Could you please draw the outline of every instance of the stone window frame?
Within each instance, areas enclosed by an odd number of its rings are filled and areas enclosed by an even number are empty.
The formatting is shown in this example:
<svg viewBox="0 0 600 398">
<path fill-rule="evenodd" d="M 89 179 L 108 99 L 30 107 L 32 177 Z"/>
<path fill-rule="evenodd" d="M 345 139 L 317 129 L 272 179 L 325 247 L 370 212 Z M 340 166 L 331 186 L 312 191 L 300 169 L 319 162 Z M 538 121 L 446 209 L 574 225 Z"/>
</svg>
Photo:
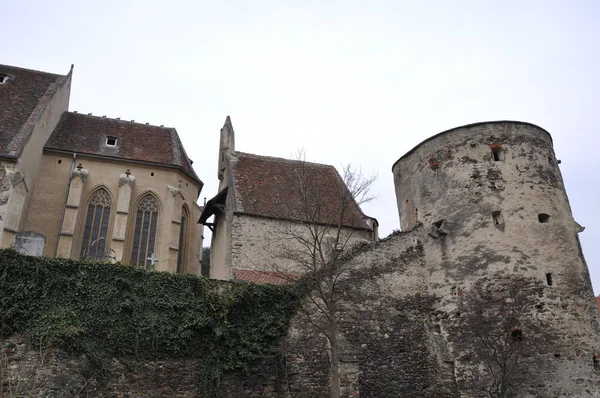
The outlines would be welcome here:
<svg viewBox="0 0 600 398">
<path fill-rule="evenodd" d="M 178 252 L 176 268 L 176 273 L 185 273 L 185 267 L 190 238 L 190 221 L 191 219 L 190 212 L 187 205 L 183 204 L 181 207 L 181 213 L 179 233 L 178 240 Z"/>
<path fill-rule="evenodd" d="M 101 184 L 90 189 L 81 205 L 77 223 L 77 227 L 78 231 L 77 235 L 79 238 L 77 244 L 73 249 L 75 252 L 73 257 L 76 258 L 83 259 L 84 240 L 90 205 L 90 201 L 101 191 L 106 191 L 110 204 L 108 212 L 108 219 L 105 232 L 103 253 L 105 254 L 100 258 L 94 256 L 93 258 L 87 257 L 89 259 L 93 259 L 101 261 L 108 261 L 109 259 L 106 255 L 110 253 L 112 240 L 112 233 L 114 220 L 114 216 L 116 209 L 115 197 L 109 188 L 105 185 Z"/>
<path fill-rule="evenodd" d="M 139 194 L 130 209 L 126 239 L 127 246 L 124 252 L 123 260 L 135 267 L 142 267 L 133 261 L 133 253 L 138 214 L 138 208 L 144 199 L 150 196 L 154 199 L 157 208 L 155 224 L 156 228 L 154 232 L 153 246 L 153 252 L 158 259 L 160 264 L 167 261 L 167 259 L 163 259 L 157 254 L 160 252 L 162 235 L 161 233 L 162 213 L 163 205 L 158 194 L 151 190 L 147 190 Z M 146 259 L 143 269 L 151 269 Z M 146 258 L 152 254 L 150 253 Z"/>
</svg>

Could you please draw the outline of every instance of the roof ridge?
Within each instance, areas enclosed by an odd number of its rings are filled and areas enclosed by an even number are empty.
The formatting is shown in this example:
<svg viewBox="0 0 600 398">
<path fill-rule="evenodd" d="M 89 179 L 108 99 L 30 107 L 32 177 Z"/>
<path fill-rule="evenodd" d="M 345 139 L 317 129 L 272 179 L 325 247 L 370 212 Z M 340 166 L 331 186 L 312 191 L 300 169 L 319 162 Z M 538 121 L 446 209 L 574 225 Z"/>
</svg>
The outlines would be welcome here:
<svg viewBox="0 0 600 398">
<path fill-rule="evenodd" d="M 125 123 L 134 124 L 153 127 L 161 129 L 170 130 L 175 130 L 175 127 L 169 127 L 162 125 L 158 125 L 147 123 L 140 122 L 136 122 L 135 119 L 131 120 L 124 119 L 120 118 L 108 117 L 105 115 L 99 116 L 101 115 L 94 115 L 91 113 L 82 113 L 78 111 L 67 111 L 67 113 L 73 116 L 77 115 L 79 118 L 79 116 L 99 119 Z"/>
<path fill-rule="evenodd" d="M 2 67 L 6 67 L 20 70 L 24 71 L 40 73 L 47 75 L 50 75 L 58 77 L 66 77 L 67 75 L 58 74 L 56 73 L 52 73 L 36 69 L 24 68 L 22 67 L 5 64 L 0 64 L 0 68 Z"/>
<path fill-rule="evenodd" d="M 308 161 L 299 159 L 291 159 L 272 156 L 260 155 L 244 152 L 239 151 L 235 151 L 233 154 L 234 156 L 238 155 L 268 160 L 282 161 L 292 163 L 302 163 L 310 165 L 325 167 L 330 167 L 335 169 L 335 166 L 329 164 L 313 162 Z"/>
</svg>

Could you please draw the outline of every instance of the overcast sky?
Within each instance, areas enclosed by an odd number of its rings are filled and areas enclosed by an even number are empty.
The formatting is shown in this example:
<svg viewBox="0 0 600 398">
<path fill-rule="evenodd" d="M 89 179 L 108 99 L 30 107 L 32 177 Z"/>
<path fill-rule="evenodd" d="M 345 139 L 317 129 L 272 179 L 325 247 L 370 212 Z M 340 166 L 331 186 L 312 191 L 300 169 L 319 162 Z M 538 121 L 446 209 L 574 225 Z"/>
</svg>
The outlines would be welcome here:
<svg viewBox="0 0 600 398">
<path fill-rule="evenodd" d="M 124 1 L 48 1 L 0 0 L 0 63 L 64 74 L 75 64 L 70 110 L 176 127 L 197 172 L 206 185 L 198 201 L 216 194 L 216 173 L 219 130 L 228 114 L 233 118 L 237 150 L 286 158 L 304 147 L 308 160 L 339 165 L 349 163 L 362 167 L 364 174 L 379 173 L 373 190 L 379 199 L 364 210 L 379 220 L 381 237 L 400 227 L 390 166 L 402 155 L 428 136 L 453 127 L 486 120 L 520 120 L 536 124 L 551 132 L 575 218 L 586 230 L 580 235 L 596 293 L 600 293 L 600 212 L 597 208 L 599 187 L 600 37 L 600 1 L 309 1 Z"/>
</svg>

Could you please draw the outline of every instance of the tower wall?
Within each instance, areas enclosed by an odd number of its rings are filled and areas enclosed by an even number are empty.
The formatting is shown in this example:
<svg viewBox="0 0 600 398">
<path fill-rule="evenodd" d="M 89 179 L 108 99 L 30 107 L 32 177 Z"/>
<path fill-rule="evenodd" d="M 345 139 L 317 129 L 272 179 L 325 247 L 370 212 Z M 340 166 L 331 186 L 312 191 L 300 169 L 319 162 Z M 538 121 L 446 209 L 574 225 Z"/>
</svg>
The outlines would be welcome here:
<svg viewBox="0 0 600 398">
<path fill-rule="evenodd" d="M 500 294 L 520 289 L 527 292 L 522 316 L 541 327 L 534 332 L 515 321 L 514 328 L 521 328 L 525 339 L 546 342 L 536 353 L 536 374 L 525 383 L 535 389 L 537 396 L 557 396 L 563 392 L 582 394 L 573 396 L 599 396 L 598 378 L 593 359 L 599 347 L 598 319 L 589 275 L 577 235 L 582 229 L 573 218 L 549 133 L 534 125 L 517 122 L 489 122 L 460 127 L 439 134 L 423 142 L 397 161 L 393 169 L 401 226 L 404 231 L 422 222 L 427 233 L 424 244 L 429 274 L 429 292 L 439 297 L 437 318 L 454 352 L 457 380 L 461 381 L 463 391 L 475 391 L 475 380 L 481 379 L 485 364 L 478 363 L 461 349 L 461 340 L 475 332 L 465 319 L 471 317 L 476 310 L 483 314 L 486 308 L 473 308 L 473 292 L 476 286 L 496 287 Z M 518 396 L 529 396 L 522 390 Z"/>
</svg>

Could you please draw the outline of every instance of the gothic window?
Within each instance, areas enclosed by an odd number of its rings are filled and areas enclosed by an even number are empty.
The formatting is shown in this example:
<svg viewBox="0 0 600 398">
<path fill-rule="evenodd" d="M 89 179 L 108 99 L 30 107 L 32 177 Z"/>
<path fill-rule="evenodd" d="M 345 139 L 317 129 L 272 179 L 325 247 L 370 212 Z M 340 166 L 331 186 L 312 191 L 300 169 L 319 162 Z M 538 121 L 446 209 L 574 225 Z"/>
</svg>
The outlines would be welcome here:
<svg viewBox="0 0 600 398">
<path fill-rule="evenodd" d="M 81 258 L 99 260 L 103 260 L 106 252 L 107 236 L 111 206 L 111 199 L 109 193 L 104 189 L 99 189 L 89 198 L 88 206 L 83 235 L 81 251 Z"/>
<path fill-rule="evenodd" d="M 187 232 L 186 226 L 188 217 L 186 208 L 183 206 L 182 210 L 180 226 L 179 237 L 178 253 L 177 268 L 177 273 L 183 272 L 184 265 L 185 259 L 186 241 L 185 237 Z"/>
<path fill-rule="evenodd" d="M 154 253 L 158 215 L 158 204 L 155 198 L 148 193 L 138 204 L 135 221 L 131 261 L 133 265 L 146 268 L 149 265 L 154 265 L 154 260 L 148 260 L 148 258 L 155 258 Z"/>
</svg>

